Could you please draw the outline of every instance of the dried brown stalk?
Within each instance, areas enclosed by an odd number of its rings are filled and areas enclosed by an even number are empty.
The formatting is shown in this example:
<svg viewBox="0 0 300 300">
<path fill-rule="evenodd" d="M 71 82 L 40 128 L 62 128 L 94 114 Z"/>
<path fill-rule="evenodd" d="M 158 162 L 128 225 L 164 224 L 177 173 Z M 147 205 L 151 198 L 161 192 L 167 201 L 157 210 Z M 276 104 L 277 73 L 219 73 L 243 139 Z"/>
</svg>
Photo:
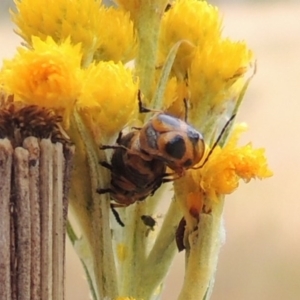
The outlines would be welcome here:
<svg viewBox="0 0 300 300">
<path fill-rule="evenodd" d="M 0 139 L 0 269 L 0 299 L 12 300 L 16 299 L 28 300 L 53 299 L 60 300 L 64 299 L 65 247 L 65 231 L 68 201 L 67 196 L 74 152 L 74 147 L 60 143 L 54 143 L 49 139 L 40 139 L 33 137 L 27 137 L 23 143 L 23 147 L 13 147 L 8 139 Z"/>
<path fill-rule="evenodd" d="M 31 263 L 31 226 L 29 182 L 29 156 L 28 151 L 21 147 L 17 147 L 14 152 L 14 169 L 13 167 L 14 172 L 13 176 L 14 178 L 13 191 L 12 189 L 13 194 L 15 214 L 14 222 L 15 226 L 16 250 L 15 256 L 16 262 L 16 286 L 18 297 L 19 299 L 21 294 L 23 299 L 30 299 L 30 295 L 31 291 L 30 287 L 31 283 L 30 277 Z"/>
<path fill-rule="evenodd" d="M 23 143 L 23 147 L 28 150 L 29 156 L 29 184 L 30 198 L 31 220 L 35 220 L 31 224 L 31 243 L 32 247 L 31 252 L 31 299 L 36 300 L 41 299 L 41 263 L 40 265 L 41 257 L 41 248 L 40 246 L 41 240 L 40 213 L 39 188 L 39 162 L 40 150 L 37 138 L 31 137 L 27 137 Z"/>
<path fill-rule="evenodd" d="M 0 258 L 1 256 L 0 263 L 0 299 L 10 299 L 11 289 L 10 266 L 10 246 L 11 242 L 10 237 L 10 198 L 11 182 L 12 156 L 13 150 L 11 145 L 7 138 L 0 140 Z"/>
</svg>

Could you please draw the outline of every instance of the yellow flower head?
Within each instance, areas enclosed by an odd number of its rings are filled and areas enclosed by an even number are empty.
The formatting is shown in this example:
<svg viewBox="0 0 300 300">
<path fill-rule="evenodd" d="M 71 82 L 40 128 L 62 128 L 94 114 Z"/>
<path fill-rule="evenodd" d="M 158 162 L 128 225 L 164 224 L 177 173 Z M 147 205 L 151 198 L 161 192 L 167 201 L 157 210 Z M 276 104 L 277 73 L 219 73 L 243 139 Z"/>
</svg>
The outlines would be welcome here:
<svg viewBox="0 0 300 300">
<path fill-rule="evenodd" d="M 173 77 L 168 84 L 166 90 L 165 96 L 165 100 L 164 102 L 167 108 L 167 112 L 174 116 L 175 116 L 184 120 L 184 119 L 186 115 L 186 109 L 188 109 L 189 108 L 185 106 L 184 100 L 188 101 L 189 98 L 190 100 L 190 95 L 188 87 L 185 81 L 183 81 L 179 80 L 175 81 L 176 77 Z M 175 96 L 172 94 L 169 92 L 175 93 Z M 175 89 L 175 92 L 173 92 L 173 89 Z M 170 97 L 173 96 L 172 98 Z"/>
<path fill-rule="evenodd" d="M 255 178 L 263 179 L 272 176 L 272 171 L 268 168 L 266 158 L 264 154 L 264 149 L 254 149 L 251 144 L 240 147 L 236 146 L 241 133 L 247 128 L 243 123 L 235 127 L 233 134 L 224 148 L 216 147 L 206 163 L 201 169 L 191 170 L 182 178 L 175 183 L 175 192 L 180 201 L 183 210 L 186 216 L 191 216 L 196 217 L 202 210 L 209 209 L 211 201 L 217 201 L 225 195 L 233 192 L 238 187 L 240 178 L 247 182 Z M 202 160 L 203 162 L 210 150 L 208 146 L 206 152 Z"/>
<path fill-rule="evenodd" d="M 164 93 L 164 97 L 163 106 L 161 109 L 165 110 L 169 108 L 177 98 L 178 97 L 177 92 L 177 81 L 176 77 L 173 77 L 169 79 L 166 85 L 166 88 Z"/>
<path fill-rule="evenodd" d="M 251 179 L 257 178 L 262 179 L 272 176 L 272 171 L 268 168 L 266 158 L 264 154 L 264 149 L 254 149 L 251 144 L 240 147 L 237 146 L 237 141 L 241 133 L 245 130 L 246 126 L 242 124 L 236 127 L 230 139 L 224 148 L 217 147 L 212 154 L 206 164 L 202 168 L 195 172 L 194 177 L 200 179 L 200 188 L 206 193 L 210 199 L 215 200 L 218 194 L 230 194 L 238 187 L 239 181 L 241 179 L 248 183 Z"/>
<path fill-rule="evenodd" d="M 238 79 L 243 78 L 243 76 L 249 69 L 253 61 L 253 53 L 249 50 L 244 42 L 233 42 L 228 39 L 218 40 L 217 43 L 215 43 L 202 48 L 200 46 L 195 52 L 195 56 L 192 62 L 188 77 L 189 81 L 189 85 L 191 92 L 191 102 L 203 108 L 203 102 L 206 98 L 211 108 L 227 100 L 232 99 L 232 90 L 231 88 Z"/>
<path fill-rule="evenodd" d="M 73 44 L 81 43 L 84 60 L 88 60 L 92 57 L 97 46 L 99 26 L 99 21 L 101 17 L 100 5 L 102 0 L 77 0 L 73 1 L 69 0 L 49 0 L 46 2 L 43 0 L 15 0 L 17 12 L 12 12 L 12 19 L 18 27 L 16 32 L 31 46 L 31 36 L 37 36 L 44 40 L 50 35 L 57 43 L 63 42 L 69 36 Z"/>
<path fill-rule="evenodd" d="M 118 133 L 123 128 L 132 120 L 137 112 L 137 97 L 138 83 L 133 80 L 131 71 L 125 68 L 123 64 L 111 62 L 101 62 L 98 64 L 92 64 L 85 70 L 83 70 L 83 86 L 82 93 L 77 104 L 78 109 L 86 115 L 88 121 L 93 129 L 96 136 L 98 136 L 97 130 L 98 131 L 107 136 Z"/>
<path fill-rule="evenodd" d="M 137 45 L 136 36 L 133 23 L 130 18 L 129 13 L 110 7 L 111 8 L 101 10 L 102 12 L 101 17 L 99 20 L 99 26 L 97 36 L 99 37 L 96 51 L 93 58 L 97 61 L 103 60 L 110 61 L 108 60 L 127 62 L 133 59 L 135 55 Z"/>
<path fill-rule="evenodd" d="M 163 64 L 164 61 L 170 50 L 177 42 L 184 41 L 179 48 L 173 68 L 177 76 L 179 74 L 184 77 L 189 67 L 194 55 L 194 51 L 196 47 L 203 48 L 210 44 L 219 38 L 220 34 L 221 22 L 217 8 L 210 5 L 206 1 L 190 0 L 179 0 L 173 4 L 170 10 L 165 13 L 162 20 L 159 43 L 159 65 Z"/>
<path fill-rule="evenodd" d="M 31 104 L 49 108 L 62 109 L 70 110 L 80 93 L 81 85 L 81 81 L 79 75 L 81 56 L 79 45 L 72 46 L 69 39 L 59 45 L 54 42 L 52 38 L 47 38 L 45 42 L 36 37 L 32 37 L 32 50 L 21 48 L 13 59 L 4 61 L 2 72 L 2 80 L 6 94 L 15 94 L 15 101 L 20 101 L 26 104 Z"/>
</svg>

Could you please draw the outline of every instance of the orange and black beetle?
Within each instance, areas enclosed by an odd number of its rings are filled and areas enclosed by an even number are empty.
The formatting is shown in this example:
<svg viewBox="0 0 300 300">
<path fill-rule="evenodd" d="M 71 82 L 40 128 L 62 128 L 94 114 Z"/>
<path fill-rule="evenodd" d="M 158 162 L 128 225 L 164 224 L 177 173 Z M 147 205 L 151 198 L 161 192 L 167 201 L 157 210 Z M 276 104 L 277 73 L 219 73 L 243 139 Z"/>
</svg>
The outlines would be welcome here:
<svg viewBox="0 0 300 300">
<path fill-rule="evenodd" d="M 185 122 L 168 114 L 162 113 L 157 113 L 141 128 L 137 128 L 124 136 L 120 133 L 116 145 L 103 145 L 100 149 L 114 149 L 110 164 L 104 162 L 100 163 L 111 171 L 111 178 L 110 187 L 105 189 L 98 189 L 97 193 L 110 193 L 111 198 L 117 203 L 111 207 L 125 207 L 134 203 L 137 201 L 141 201 L 151 195 L 165 182 L 171 181 L 183 175 L 185 170 L 191 168 L 200 161 L 204 153 L 205 146 L 202 135 L 192 127 Z M 142 103 L 139 94 L 139 109 L 140 113 L 147 113 L 153 111 L 142 106 Z M 166 172 L 167 167 L 173 170 L 178 175 L 174 177 Z"/>
<path fill-rule="evenodd" d="M 140 148 L 142 152 L 156 159 L 163 161 L 168 167 L 176 172 L 180 176 L 184 175 L 184 171 L 195 166 L 200 161 L 204 154 L 205 150 L 205 144 L 202 135 L 195 129 L 184 121 L 164 113 L 160 113 L 155 115 L 141 128 L 139 136 Z"/>
<path fill-rule="evenodd" d="M 205 144 L 202 135 L 195 129 L 184 121 L 165 113 L 159 112 L 146 122 L 142 128 L 136 128 L 124 136 L 120 133 L 116 145 L 103 145 L 100 149 L 114 149 L 111 160 L 111 164 L 104 162 L 100 163 L 111 171 L 111 180 L 109 188 L 100 188 L 96 191 L 101 194 L 106 193 L 110 193 L 111 198 L 116 202 L 111 206 L 118 221 L 122 226 L 122 223 L 113 207 L 126 207 L 138 201 L 142 201 L 155 192 L 163 183 L 172 181 L 184 175 L 185 170 L 192 168 L 201 160 L 205 152 Z M 232 117 L 223 129 L 220 135 L 210 151 L 203 164 L 199 168 L 203 166 L 219 141 L 226 127 L 233 117 Z M 153 112 L 153 110 L 143 107 L 139 93 L 139 109 L 140 113 L 144 113 Z M 167 166 L 175 172 L 175 174 L 166 173 Z"/>
<path fill-rule="evenodd" d="M 120 134 L 117 140 L 117 145 L 108 146 L 110 145 L 101 146 L 101 149 L 114 149 L 110 164 L 104 162 L 100 163 L 111 171 L 111 177 L 110 188 L 106 189 L 98 189 L 97 193 L 110 193 L 111 198 L 117 203 L 112 206 L 115 207 L 125 207 L 134 203 L 137 201 L 142 201 L 157 190 L 163 182 L 168 181 L 166 171 L 166 165 L 161 161 L 150 156 L 141 153 L 138 145 L 139 131 L 133 131 L 123 136 Z"/>
</svg>

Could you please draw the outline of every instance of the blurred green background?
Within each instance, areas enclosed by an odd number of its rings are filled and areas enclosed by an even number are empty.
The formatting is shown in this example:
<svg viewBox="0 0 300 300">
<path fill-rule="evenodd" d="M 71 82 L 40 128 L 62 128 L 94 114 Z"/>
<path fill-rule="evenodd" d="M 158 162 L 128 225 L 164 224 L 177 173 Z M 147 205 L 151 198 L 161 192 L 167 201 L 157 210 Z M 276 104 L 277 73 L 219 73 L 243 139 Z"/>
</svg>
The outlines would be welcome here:
<svg viewBox="0 0 300 300">
<path fill-rule="evenodd" d="M 225 244 L 222 248 L 213 297 L 212 300 L 300 300 L 300 183 L 299 179 L 300 161 L 300 133 L 300 1 L 220 1 L 210 1 L 218 5 L 224 16 L 224 33 L 234 39 L 246 40 L 250 48 L 254 49 L 257 59 L 258 71 L 251 84 L 237 119 L 248 123 L 250 129 L 243 137 L 243 142 L 252 141 L 255 147 L 265 147 L 270 165 L 275 174 L 272 178 L 261 182 L 257 180 L 246 185 L 242 183 L 238 191 L 227 197 L 224 216 L 227 235 Z M 67 257 L 67 300 L 79 300 L 88 299 L 88 292 L 81 266 L 68 242 Z M 16 46 L 20 43 L 20 39 L 13 33 L 13 25 L 9 20 L 8 8 L 14 2 L 0 0 L 0 58 L 8 58 L 14 55 Z M 184 254 L 180 253 L 176 258 L 167 280 L 163 300 L 175 300 L 180 290 L 184 272 Z"/>
</svg>

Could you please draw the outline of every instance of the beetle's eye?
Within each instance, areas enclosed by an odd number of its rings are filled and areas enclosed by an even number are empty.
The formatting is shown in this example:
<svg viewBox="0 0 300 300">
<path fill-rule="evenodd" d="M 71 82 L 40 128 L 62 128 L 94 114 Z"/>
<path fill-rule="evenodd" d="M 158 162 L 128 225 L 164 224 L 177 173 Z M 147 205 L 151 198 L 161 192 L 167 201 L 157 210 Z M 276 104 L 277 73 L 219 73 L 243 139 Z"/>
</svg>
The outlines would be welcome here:
<svg viewBox="0 0 300 300">
<path fill-rule="evenodd" d="M 184 155 L 186 151 L 186 147 L 184 139 L 180 135 L 176 135 L 166 144 L 165 149 L 166 153 L 172 157 L 178 159 L 182 158 Z"/>
</svg>

